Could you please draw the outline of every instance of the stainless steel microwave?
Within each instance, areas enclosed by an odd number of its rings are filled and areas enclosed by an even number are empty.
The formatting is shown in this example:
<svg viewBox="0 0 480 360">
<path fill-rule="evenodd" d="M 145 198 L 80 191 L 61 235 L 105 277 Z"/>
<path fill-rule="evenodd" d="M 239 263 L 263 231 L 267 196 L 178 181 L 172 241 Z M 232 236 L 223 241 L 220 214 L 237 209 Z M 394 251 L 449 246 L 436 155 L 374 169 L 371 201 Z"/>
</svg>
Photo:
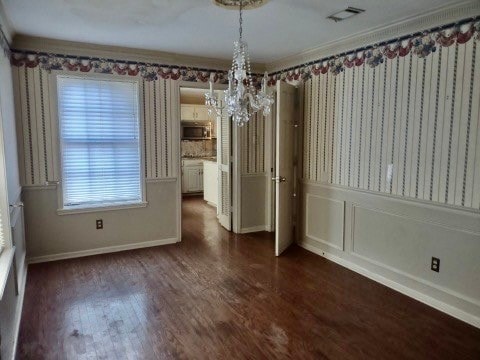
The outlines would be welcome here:
<svg viewBox="0 0 480 360">
<path fill-rule="evenodd" d="M 207 121 L 181 121 L 181 140 L 200 140 L 211 139 L 212 135 L 211 130 L 211 122 Z"/>
</svg>

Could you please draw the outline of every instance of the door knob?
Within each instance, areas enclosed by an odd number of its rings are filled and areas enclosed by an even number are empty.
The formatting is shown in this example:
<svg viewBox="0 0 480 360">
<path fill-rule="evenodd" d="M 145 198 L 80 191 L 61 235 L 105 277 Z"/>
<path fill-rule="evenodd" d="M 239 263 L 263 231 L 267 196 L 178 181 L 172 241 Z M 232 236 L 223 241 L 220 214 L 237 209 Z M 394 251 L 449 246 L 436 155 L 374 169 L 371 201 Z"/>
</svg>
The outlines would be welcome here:
<svg viewBox="0 0 480 360">
<path fill-rule="evenodd" d="M 273 176 L 272 181 L 275 181 L 277 183 L 286 182 L 286 178 L 281 176 L 277 176 L 279 177 L 274 177 Z"/>
</svg>

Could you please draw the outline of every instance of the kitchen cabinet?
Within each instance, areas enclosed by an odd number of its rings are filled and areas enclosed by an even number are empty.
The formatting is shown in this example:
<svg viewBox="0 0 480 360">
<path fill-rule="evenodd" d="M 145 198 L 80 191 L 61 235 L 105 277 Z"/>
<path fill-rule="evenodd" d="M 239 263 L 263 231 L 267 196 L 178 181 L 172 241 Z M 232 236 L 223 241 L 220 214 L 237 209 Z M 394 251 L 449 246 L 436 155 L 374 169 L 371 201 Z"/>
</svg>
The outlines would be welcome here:
<svg viewBox="0 0 480 360">
<path fill-rule="evenodd" d="M 182 103 L 181 108 L 181 120 L 184 121 L 194 121 L 195 119 L 195 106 L 193 105 L 183 105 Z"/>
<path fill-rule="evenodd" d="M 182 163 L 182 193 L 186 193 L 203 192 L 203 161 L 199 160 L 183 160 Z"/>
<path fill-rule="evenodd" d="M 181 107 L 181 120 L 184 121 L 211 121 L 212 117 L 209 116 L 207 107 L 203 105 L 196 105 L 182 104 Z"/>
<path fill-rule="evenodd" d="M 208 110 L 206 106 L 195 106 L 196 120 L 205 120 L 210 121 L 211 119 L 211 118 L 208 113 Z"/>
<path fill-rule="evenodd" d="M 209 204 L 216 207 L 218 199 L 218 167 L 216 161 L 209 161 L 205 160 L 204 163 L 203 179 L 204 189 L 204 200 Z"/>
</svg>

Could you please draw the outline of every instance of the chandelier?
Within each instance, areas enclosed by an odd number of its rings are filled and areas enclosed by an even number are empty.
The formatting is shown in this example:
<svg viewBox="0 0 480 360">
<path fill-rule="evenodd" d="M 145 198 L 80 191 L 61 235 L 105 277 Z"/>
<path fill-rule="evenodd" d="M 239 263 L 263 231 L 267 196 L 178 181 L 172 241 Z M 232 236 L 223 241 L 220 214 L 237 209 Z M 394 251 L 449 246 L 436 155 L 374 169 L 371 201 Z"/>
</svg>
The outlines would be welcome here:
<svg viewBox="0 0 480 360">
<path fill-rule="evenodd" d="M 243 19 L 242 15 L 243 11 L 243 0 L 239 0 L 239 40 L 234 42 L 234 49 L 232 67 L 228 74 L 228 89 L 224 91 L 224 105 L 220 105 L 220 102 L 213 90 L 214 74 L 212 73 L 210 77 L 210 90 L 205 95 L 209 113 L 211 116 L 214 112 L 220 117 L 225 109 L 227 113 L 238 126 L 242 126 L 249 121 L 253 115 L 261 110 L 264 116 L 270 114 L 271 106 L 274 103 L 273 96 L 267 93 L 267 85 L 268 73 L 265 72 L 259 91 L 255 87 L 256 84 L 252 81 L 252 77 L 247 43 L 243 41 Z"/>
</svg>

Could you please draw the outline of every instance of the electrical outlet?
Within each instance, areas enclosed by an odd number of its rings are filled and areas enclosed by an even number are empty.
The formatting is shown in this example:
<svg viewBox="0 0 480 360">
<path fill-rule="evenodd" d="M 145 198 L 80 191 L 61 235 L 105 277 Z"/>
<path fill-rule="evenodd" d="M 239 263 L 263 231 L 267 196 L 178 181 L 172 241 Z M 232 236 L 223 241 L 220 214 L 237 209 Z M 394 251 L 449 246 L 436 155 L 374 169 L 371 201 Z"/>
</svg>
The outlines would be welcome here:
<svg viewBox="0 0 480 360">
<path fill-rule="evenodd" d="M 431 262 L 431 269 L 432 271 L 439 272 L 440 266 L 440 259 L 435 257 L 432 257 Z"/>
<path fill-rule="evenodd" d="M 103 220 L 101 219 L 97 219 L 96 222 L 96 229 L 103 229 Z"/>
</svg>

